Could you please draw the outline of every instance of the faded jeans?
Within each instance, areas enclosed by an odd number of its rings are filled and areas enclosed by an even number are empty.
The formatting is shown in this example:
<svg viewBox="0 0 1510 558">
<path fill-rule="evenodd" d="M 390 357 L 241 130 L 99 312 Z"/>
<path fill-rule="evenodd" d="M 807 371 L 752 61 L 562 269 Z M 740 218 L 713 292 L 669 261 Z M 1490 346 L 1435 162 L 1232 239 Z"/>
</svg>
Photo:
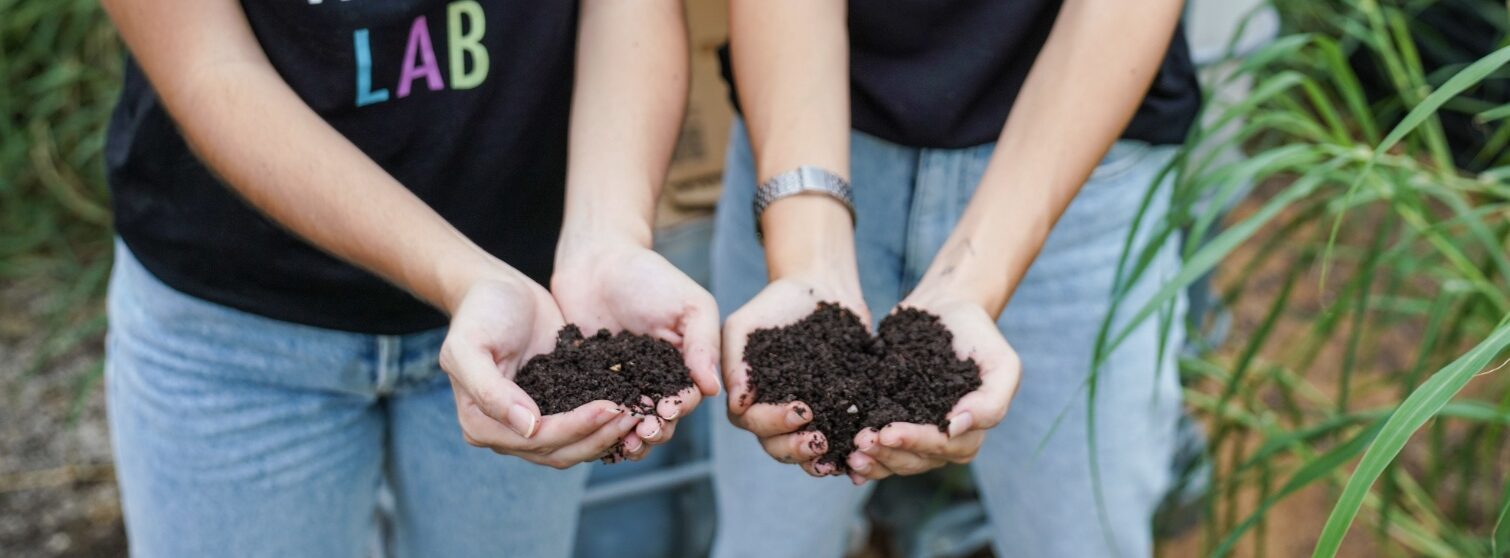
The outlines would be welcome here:
<svg viewBox="0 0 1510 558">
<path fill-rule="evenodd" d="M 328 330 L 272 320 L 218 305 L 175 291 L 153 277 L 119 241 L 110 289 L 106 373 L 109 419 L 131 553 L 144 557 L 255 556 L 361 557 L 369 555 L 376 537 L 375 502 L 382 481 L 391 486 L 396 504 L 386 551 L 397 556 L 499 556 L 568 557 L 589 467 L 559 471 L 469 446 L 461 438 L 450 384 L 436 361 L 445 329 L 400 336 L 379 336 Z"/>
</svg>

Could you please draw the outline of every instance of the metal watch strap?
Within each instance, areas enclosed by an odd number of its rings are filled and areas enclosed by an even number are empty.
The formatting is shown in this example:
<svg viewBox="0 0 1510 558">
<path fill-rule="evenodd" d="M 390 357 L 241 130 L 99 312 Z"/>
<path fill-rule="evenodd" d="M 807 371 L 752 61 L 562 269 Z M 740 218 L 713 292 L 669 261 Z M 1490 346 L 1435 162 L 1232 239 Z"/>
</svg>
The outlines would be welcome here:
<svg viewBox="0 0 1510 558">
<path fill-rule="evenodd" d="M 778 200 L 791 196 L 811 193 L 826 195 L 840 201 L 849 212 L 853 222 L 856 217 L 850 183 L 841 177 L 819 167 L 809 166 L 802 166 L 795 169 L 775 176 L 757 186 L 754 198 L 753 209 L 757 235 L 761 235 L 760 217 L 768 206 Z"/>
</svg>

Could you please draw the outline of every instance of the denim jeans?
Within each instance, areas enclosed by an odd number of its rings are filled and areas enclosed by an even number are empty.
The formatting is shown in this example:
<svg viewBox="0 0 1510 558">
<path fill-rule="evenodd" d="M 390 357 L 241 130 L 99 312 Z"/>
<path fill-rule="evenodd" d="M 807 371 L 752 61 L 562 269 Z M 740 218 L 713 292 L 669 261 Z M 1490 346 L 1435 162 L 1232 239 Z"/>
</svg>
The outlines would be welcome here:
<svg viewBox="0 0 1510 558">
<path fill-rule="evenodd" d="M 1147 556 L 1152 553 L 1151 516 L 1167 489 L 1181 403 L 1173 350 L 1160 352 L 1158 320 L 1149 320 L 1111 354 L 1099 380 L 1096 402 L 1097 453 L 1109 533 L 1102 530 L 1092 486 L 1086 386 L 1096 333 L 1107 315 L 1117 262 L 1143 199 L 1176 149 L 1123 140 L 1113 147 L 1059 221 L 998 322 L 1002 332 L 1021 357 L 1024 369 L 1020 387 L 1005 420 L 989 433 L 971 469 L 990 517 L 997 557 Z M 963 212 L 991 156 L 994 144 L 962 149 L 921 149 L 895 145 L 861 133 L 853 133 L 851 158 L 857 218 L 856 243 L 862 289 L 872 315 L 879 320 L 916 285 Z M 718 525 L 714 557 L 840 557 L 850 524 L 868 491 L 842 478 L 815 479 L 766 455 L 753 436 L 719 419 L 713 438 Z M 713 291 L 723 313 L 733 312 L 764 287 L 767 274 L 751 213 L 755 167 L 744 126 L 737 122 L 732 131 L 716 224 L 713 254 Z M 1141 306 L 1179 266 L 1174 241 L 1167 244 L 1126 299 L 1122 317 Z M 1161 185 L 1140 230 L 1146 232 L 1168 209 L 1168 184 Z M 1177 330 L 1164 346 L 1180 347 L 1182 337 Z M 997 187 L 1036 187 L 1027 183 Z"/>
<path fill-rule="evenodd" d="M 562 472 L 468 446 L 461 438 L 451 388 L 436 360 L 444 329 L 403 336 L 377 336 L 320 329 L 268 319 L 190 297 L 159 282 L 118 242 L 110 289 L 106 373 L 109 418 L 131 552 L 137 556 L 161 557 L 236 556 L 368 556 L 376 539 L 375 500 L 381 482 L 391 487 L 396 504 L 386 551 L 397 556 L 518 556 L 565 557 L 569 554 L 588 468 L 582 465 Z"/>
</svg>

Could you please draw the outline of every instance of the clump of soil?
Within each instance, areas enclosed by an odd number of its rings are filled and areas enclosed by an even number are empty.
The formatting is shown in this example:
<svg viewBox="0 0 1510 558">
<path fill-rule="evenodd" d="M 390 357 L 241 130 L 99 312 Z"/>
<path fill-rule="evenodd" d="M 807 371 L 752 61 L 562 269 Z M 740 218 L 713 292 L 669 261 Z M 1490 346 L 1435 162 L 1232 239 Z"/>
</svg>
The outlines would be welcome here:
<svg viewBox="0 0 1510 558">
<path fill-rule="evenodd" d="M 619 404 L 633 412 L 647 415 L 655 413 L 655 403 L 693 386 L 681 353 L 669 342 L 648 336 L 622 332 L 612 335 L 605 329 L 586 339 L 576 325 L 568 324 L 558 332 L 556 346 L 551 353 L 534 356 L 519 371 L 514 381 L 535 400 L 543 415 L 566 412 L 593 401 L 606 400 Z"/>
<path fill-rule="evenodd" d="M 857 315 L 837 304 L 824 302 L 811 314 L 797 323 L 781 327 L 756 330 L 751 334 L 743 356 L 750 367 L 749 376 L 756 403 L 786 403 L 799 400 L 811 408 L 815 416 L 805 429 L 821 431 L 829 446 L 818 462 L 835 465 L 840 474 L 849 470 L 845 459 L 855 450 L 854 437 L 865 428 L 879 429 L 894 422 L 937 425 L 943 432 L 947 427 L 947 414 L 962 396 L 980 387 L 980 371 L 973 359 L 958 359 L 952 347 L 953 336 L 932 313 L 912 308 L 901 309 L 881 321 L 878 336 L 872 336 Z"/>
</svg>

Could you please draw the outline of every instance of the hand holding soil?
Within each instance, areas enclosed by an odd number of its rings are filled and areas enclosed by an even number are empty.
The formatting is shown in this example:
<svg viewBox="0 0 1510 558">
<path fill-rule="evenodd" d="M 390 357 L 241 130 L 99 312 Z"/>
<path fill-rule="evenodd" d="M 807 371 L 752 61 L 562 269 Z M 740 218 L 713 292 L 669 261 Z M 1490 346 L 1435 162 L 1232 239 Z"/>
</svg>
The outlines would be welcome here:
<svg viewBox="0 0 1510 558">
<path fill-rule="evenodd" d="M 518 385 L 534 399 L 545 414 L 569 413 L 599 402 L 611 403 L 618 412 L 629 411 L 628 417 L 652 416 L 638 424 L 662 425 L 657 413 L 674 413 L 687 391 L 695 392 L 682 356 L 668 341 L 622 332 L 612 335 L 605 329 L 586 339 L 576 325 L 566 325 L 559 332 L 555 348 L 551 353 L 534 356 L 520 371 L 516 379 Z M 607 462 L 615 462 L 626 456 L 631 449 L 618 442 L 602 457 Z M 644 439 L 659 440 L 659 433 L 653 432 Z"/>
<path fill-rule="evenodd" d="M 529 357 L 551 350 L 563 320 L 554 300 L 542 287 L 519 274 L 502 273 L 495 277 L 475 281 L 452 310 L 452 319 L 440 356 L 440 365 L 450 375 L 462 436 L 471 445 L 488 448 L 498 453 L 517 456 L 534 463 L 560 468 L 596 458 L 615 444 L 641 421 L 607 403 L 588 405 L 568 413 L 543 417 L 535 401 L 511 380 Z"/>
<path fill-rule="evenodd" d="M 984 431 L 1003 417 L 1010 392 L 999 393 L 1004 375 L 988 374 L 983 388 L 981 368 L 1001 371 L 1003 362 L 1015 366 L 1015 358 L 1001 359 L 1011 353 L 988 317 L 977 307 L 979 317 L 953 309 L 948 324 L 927 311 L 901 306 L 882 322 L 879 336 L 872 337 L 859 317 L 836 305 L 823 302 L 810 316 L 790 325 L 753 331 L 743 352 L 756 404 L 803 402 L 792 410 L 794 416 L 806 412 L 813 418 L 805 427 L 818 432 L 793 434 L 808 437 L 808 447 L 799 447 L 785 458 L 814 456 L 816 462 L 804 467 L 814 474 L 847 473 L 858 484 L 895 473 L 914 474 L 951 462 L 968 462 L 978 448 Z M 998 345 L 983 351 L 974 321 L 988 323 Z M 1015 386 L 1015 368 L 1010 368 L 1010 385 Z M 975 356 L 989 360 L 978 369 Z M 950 330 L 966 331 L 957 341 Z"/>
<path fill-rule="evenodd" d="M 594 351 L 622 359 L 640 358 L 642 366 L 650 362 L 645 355 L 655 355 L 656 370 L 669 371 L 674 367 L 679 379 L 677 390 L 664 391 L 673 379 L 659 376 L 654 386 L 645 386 L 650 402 L 608 398 L 632 407 L 644 419 L 621 439 L 622 457 L 637 461 L 648 454 L 650 447 L 671 440 L 680 417 L 689 416 L 703 398 L 718 392 L 719 313 L 711 295 L 657 253 L 626 241 L 583 241 L 565 232 L 552 282 L 552 292 L 566 320 L 581 329 L 574 336 L 601 331 L 621 332 L 607 340 L 598 334 L 586 339 L 585 352 L 571 358 L 586 358 Z M 595 359 L 583 373 L 599 373 Z M 606 367 L 621 363 L 602 363 Z"/>
<path fill-rule="evenodd" d="M 847 462 L 851 479 L 857 484 L 897 474 L 906 475 L 916 474 L 951 463 L 966 463 L 972 460 L 983 443 L 985 432 L 1004 419 L 1021 377 L 1021 361 L 1002 335 L 995 322 L 979 304 L 950 297 L 931 298 L 924 292 L 916 292 L 903 301 L 881 325 L 881 336 L 897 353 L 920 356 L 911 365 L 925 375 L 928 368 L 949 369 L 948 360 L 974 362 L 979 370 L 978 387 L 959 398 L 946 413 L 947 422 L 918 423 L 914 421 L 895 422 L 880 429 L 866 428 L 855 437 L 857 452 L 849 454 Z M 939 342 L 938 332 L 943 332 L 943 343 Z"/>
<path fill-rule="evenodd" d="M 808 425 L 814 416 L 810 406 L 800 399 L 756 404 L 756 395 L 752 390 L 746 346 L 755 330 L 774 328 L 795 323 L 812 314 L 821 300 L 837 300 L 848 311 L 857 315 L 857 336 L 868 340 L 868 313 L 856 288 L 845 288 L 818 281 L 783 278 L 772 282 L 755 297 L 726 320 L 724 330 L 725 377 L 728 388 L 728 413 L 731 423 L 756 435 L 765 451 L 780 462 L 799 464 L 810 474 L 817 476 L 833 472 L 833 463 L 821 463 L 817 460 L 829 449 L 824 433 Z"/>
</svg>

